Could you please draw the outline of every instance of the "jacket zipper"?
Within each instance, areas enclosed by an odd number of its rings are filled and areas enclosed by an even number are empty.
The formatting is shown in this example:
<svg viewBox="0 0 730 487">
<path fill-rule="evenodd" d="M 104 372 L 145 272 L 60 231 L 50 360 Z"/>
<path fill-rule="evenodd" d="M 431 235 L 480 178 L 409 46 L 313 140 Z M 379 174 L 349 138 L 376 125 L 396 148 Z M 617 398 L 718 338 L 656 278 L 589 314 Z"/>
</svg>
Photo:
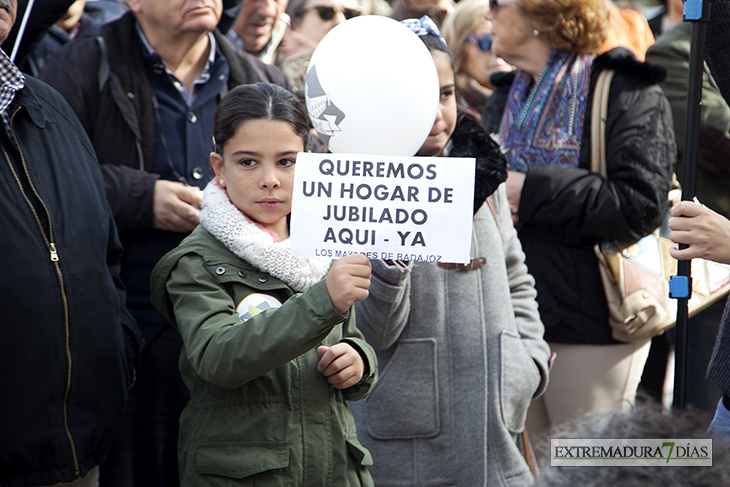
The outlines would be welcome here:
<svg viewBox="0 0 730 487">
<path fill-rule="evenodd" d="M 36 189 L 28 171 L 25 159 L 14 129 L 14 118 L 21 108 L 19 106 L 11 116 L 11 127 L 12 135 L 21 158 L 21 164 L 30 187 L 44 210 L 48 220 L 49 235 L 46 235 L 45 231 L 35 207 L 30 200 L 24 189 L 21 181 L 4 147 L 3 152 L 19 187 L 35 219 L 41 234 L 49 250 L 50 259 L 54 266 L 59 279 L 63 308 L 65 332 L 65 345 L 68 368 L 63 404 L 64 427 L 71 449 L 74 465 L 75 476 L 80 477 L 80 468 L 75 443 L 68 423 L 68 398 L 71 386 L 72 360 L 70 346 L 70 330 L 68 300 L 65 289 L 64 278 L 59 263 L 58 251 L 54 242 L 52 223 L 48 208 Z"/>
</svg>

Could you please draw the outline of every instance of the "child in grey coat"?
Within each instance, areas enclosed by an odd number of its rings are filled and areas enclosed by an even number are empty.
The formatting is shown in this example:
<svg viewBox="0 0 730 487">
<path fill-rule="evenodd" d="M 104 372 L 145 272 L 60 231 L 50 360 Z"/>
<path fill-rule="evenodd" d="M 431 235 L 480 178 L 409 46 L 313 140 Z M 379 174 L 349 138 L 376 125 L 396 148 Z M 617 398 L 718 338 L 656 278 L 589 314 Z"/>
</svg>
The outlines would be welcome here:
<svg viewBox="0 0 730 487">
<path fill-rule="evenodd" d="M 454 74 L 452 57 L 436 28 L 427 17 L 413 23 L 433 56 L 439 74 L 440 106 L 433 128 L 418 155 L 477 158 L 471 261 L 469 265 L 410 262 L 405 265 L 381 260 L 372 261 L 372 280 L 369 298 L 356 304 L 359 328 L 378 354 L 380 380 L 366 400 L 351 404 L 361 442 L 371 451 L 374 462 L 371 472 L 377 486 L 529 486 L 534 481 L 519 446 L 518 436 L 522 433 L 530 401 L 541 394 L 547 383 L 549 351 L 538 312 L 533 279 L 527 271 L 521 246 L 512 222 L 504 188 L 506 164 L 497 144 L 469 117 L 458 118 L 454 94 Z"/>
</svg>

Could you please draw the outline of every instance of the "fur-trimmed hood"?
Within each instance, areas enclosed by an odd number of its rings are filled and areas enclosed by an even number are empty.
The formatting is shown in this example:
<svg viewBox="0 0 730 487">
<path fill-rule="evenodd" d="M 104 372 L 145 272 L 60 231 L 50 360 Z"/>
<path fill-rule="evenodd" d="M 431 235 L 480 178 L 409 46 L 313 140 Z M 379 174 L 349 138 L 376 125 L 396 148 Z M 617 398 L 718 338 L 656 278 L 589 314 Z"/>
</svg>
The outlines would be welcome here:
<svg viewBox="0 0 730 487">
<path fill-rule="evenodd" d="M 594 73 L 604 69 L 613 69 L 625 75 L 649 84 L 659 84 L 666 78 L 667 74 L 666 69 L 659 65 L 654 65 L 648 62 L 643 62 L 637 59 L 631 51 L 622 47 L 616 47 L 596 57 L 592 65 Z"/>
<path fill-rule="evenodd" d="M 461 115 L 457 121 L 457 125 L 451 139 L 452 147 L 449 153 L 449 157 L 476 157 L 476 166 L 474 200 L 474 213 L 476 213 L 489 195 L 493 193 L 501 183 L 505 181 L 507 176 L 507 162 L 497 143 L 482 127 L 478 122 L 468 115 Z"/>
</svg>

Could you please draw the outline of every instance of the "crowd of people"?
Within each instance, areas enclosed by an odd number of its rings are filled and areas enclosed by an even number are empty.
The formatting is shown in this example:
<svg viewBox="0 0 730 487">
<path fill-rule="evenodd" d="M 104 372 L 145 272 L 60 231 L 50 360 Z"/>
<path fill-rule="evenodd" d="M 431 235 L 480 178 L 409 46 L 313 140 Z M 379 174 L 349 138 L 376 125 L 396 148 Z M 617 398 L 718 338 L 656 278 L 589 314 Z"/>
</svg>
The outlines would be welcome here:
<svg viewBox="0 0 730 487">
<path fill-rule="evenodd" d="M 603 240 L 636 242 L 664 221 L 674 174 L 682 178 L 691 25 L 682 21 L 681 1 L 668 0 L 654 17 L 607 0 L 38 0 L 17 58 L 9 58 L 27 2 L 0 0 L 0 89 L 3 229 L 5 327 L 0 352 L 6 371 L 0 381 L 0 486 L 140 487 L 250 485 L 359 486 L 512 486 L 627 483 L 632 475 L 600 469 L 582 475 L 549 466 L 544 446 L 551 433 L 589 437 L 715 437 L 720 460 L 730 437 L 730 312 L 721 301 L 690 319 L 687 403 L 699 411 L 687 424 L 666 419 L 661 402 L 674 333 L 627 343 L 614 339 L 594 245 Z M 319 42 L 335 26 L 361 15 L 389 15 L 410 29 L 428 49 L 439 77 L 436 120 L 416 156 L 476 159 L 470 260 L 468 264 L 372 259 L 358 253 L 335 260 L 292 256 L 289 227 L 297 153 L 329 151 L 311 124 L 303 102 L 308 64 Z M 730 264 L 730 71 L 723 28 L 730 24 L 730 5 L 716 0 L 708 30 L 697 179 L 698 202 L 675 205 L 669 223 L 675 259 L 703 258 Z M 598 77 L 612 71 L 606 119 L 606 176 L 592 171 L 592 115 Z M 706 479 L 730 477 L 721 460 Z M 661 482 L 704 477 L 697 469 Z M 650 405 L 636 403 L 642 391 Z"/>
</svg>

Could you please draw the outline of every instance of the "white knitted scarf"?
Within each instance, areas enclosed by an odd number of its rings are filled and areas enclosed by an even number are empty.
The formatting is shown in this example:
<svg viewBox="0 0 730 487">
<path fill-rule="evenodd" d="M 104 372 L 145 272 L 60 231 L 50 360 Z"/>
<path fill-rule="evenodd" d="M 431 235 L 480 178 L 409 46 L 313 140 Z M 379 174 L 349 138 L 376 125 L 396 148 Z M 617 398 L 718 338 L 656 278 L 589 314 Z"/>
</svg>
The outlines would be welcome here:
<svg viewBox="0 0 730 487">
<path fill-rule="evenodd" d="M 216 178 L 205 187 L 200 217 L 200 224 L 233 253 L 259 269 L 281 280 L 296 291 L 303 291 L 325 277 L 331 264 L 331 259 L 315 258 L 299 258 L 291 255 L 291 239 L 282 240 L 274 237 L 274 232 L 251 221 L 231 202 L 226 191 L 219 186 Z"/>
</svg>

